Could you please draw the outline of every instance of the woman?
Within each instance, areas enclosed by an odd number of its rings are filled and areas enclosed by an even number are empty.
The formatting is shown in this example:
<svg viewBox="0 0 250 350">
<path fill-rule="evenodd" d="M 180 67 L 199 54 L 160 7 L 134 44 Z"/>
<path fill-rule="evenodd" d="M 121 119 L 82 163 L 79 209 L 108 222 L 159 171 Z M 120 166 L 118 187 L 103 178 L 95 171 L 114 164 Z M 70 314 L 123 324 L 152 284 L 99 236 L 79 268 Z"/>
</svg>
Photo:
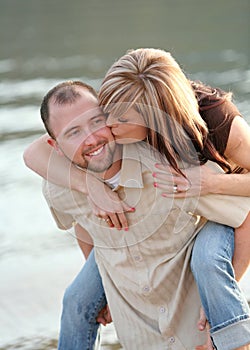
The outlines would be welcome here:
<svg viewBox="0 0 250 350">
<path fill-rule="evenodd" d="M 122 130 L 135 122 L 135 116 L 140 119 L 141 128 L 146 125 L 148 129 L 147 141 L 161 153 L 166 156 L 176 175 L 176 181 L 175 186 L 170 188 L 167 180 L 165 184 L 156 184 L 156 186 L 176 192 L 182 192 L 191 193 L 190 183 L 187 178 L 186 171 L 180 168 L 179 164 L 180 160 L 193 165 L 203 164 L 209 159 L 215 161 L 229 171 L 230 165 L 226 157 L 240 166 L 249 170 L 250 166 L 241 149 L 240 145 L 236 145 L 229 127 L 233 130 L 241 127 L 241 118 L 237 117 L 238 113 L 233 110 L 233 105 L 227 100 L 227 96 L 219 92 L 215 94 L 209 93 L 212 97 L 211 109 L 217 107 L 217 116 L 225 116 L 214 123 L 212 121 L 210 125 L 216 125 L 221 127 L 221 135 L 227 130 L 225 139 L 221 144 L 221 149 L 217 146 L 218 135 L 210 141 L 206 124 L 199 114 L 197 100 L 200 86 L 206 94 L 206 88 L 201 85 L 197 87 L 189 82 L 171 55 L 161 50 L 143 49 L 133 51 L 124 56 L 113 65 L 107 74 L 101 87 L 99 97 L 105 111 L 109 113 L 108 122 L 111 126 L 117 141 L 122 143 L 121 139 L 129 136 L 131 142 L 131 129 L 126 136 Z M 207 306 L 206 286 L 200 286 L 199 276 L 203 273 L 195 268 L 200 260 L 198 252 L 203 245 L 204 240 L 209 235 L 205 229 L 206 234 L 200 236 L 205 238 L 200 239 L 199 247 L 194 247 L 193 269 L 200 289 L 201 297 L 209 320 L 212 326 L 212 332 L 216 332 L 213 316 Z M 98 215 L 110 219 L 116 226 L 120 219 L 122 226 L 124 218 L 119 212 L 117 216 L 108 211 L 98 209 Z M 229 174 L 223 175 L 224 181 L 231 181 L 233 175 L 247 184 L 249 177 L 242 175 Z M 157 179 L 165 180 L 164 171 L 167 164 L 159 165 L 162 174 L 154 174 Z M 224 237 L 213 237 L 218 241 L 217 250 L 224 247 Z M 222 110 L 228 104 L 224 111 L 230 111 L 229 115 L 218 114 L 218 106 L 223 106 Z M 237 266 L 238 278 L 243 272 L 244 266 Z M 235 193 L 242 190 L 235 185 L 233 189 Z M 237 245 L 234 259 L 238 264 L 237 255 Z M 241 141 L 245 142 L 243 132 Z M 74 187 L 79 190 L 78 182 Z M 211 258 L 207 256 L 208 262 L 211 263 Z M 230 265 L 230 256 L 226 256 Z M 35 166 L 36 171 L 42 171 Z M 250 317 L 245 313 L 244 318 Z M 26 160 L 30 154 L 26 153 Z M 211 242 L 206 241 L 208 247 Z M 209 126 L 210 119 L 206 121 Z M 74 174 L 72 181 L 76 178 Z M 80 178 L 82 182 L 82 172 Z M 216 177 L 220 176 L 212 174 Z"/>
</svg>

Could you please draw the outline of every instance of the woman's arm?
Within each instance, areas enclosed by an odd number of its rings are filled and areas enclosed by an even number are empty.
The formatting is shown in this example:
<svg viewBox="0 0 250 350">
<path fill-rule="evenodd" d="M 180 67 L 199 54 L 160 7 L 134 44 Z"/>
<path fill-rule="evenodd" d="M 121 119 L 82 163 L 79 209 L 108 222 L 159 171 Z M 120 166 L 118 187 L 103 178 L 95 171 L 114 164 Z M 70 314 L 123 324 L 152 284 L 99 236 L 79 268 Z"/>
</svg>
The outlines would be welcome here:
<svg viewBox="0 0 250 350">
<path fill-rule="evenodd" d="M 246 174 L 225 174 L 225 176 L 220 177 L 220 181 L 214 182 L 214 193 L 229 194 L 235 195 L 250 196 L 250 127 L 243 118 L 239 117 L 235 117 L 232 124 L 227 145 L 225 152 L 225 155 L 229 161 L 231 161 L 235 164 L 247 170 Z"/>
<path fill-rule="evenodd" d="M 157 187 L 162 188 L 164 196 L 173 196 L 173 184 L 177 184 L 178 191 L 175 195 L 175 197 L 181 197 L 203 195 L 211 193 L 246 196 L 250 196 L 250 126 L 246 123 L 242 117 L 236 116 L 233 120 L 228 140 L 227 146 L 225 151 L 225 155 L 229 161 L 247 170 L 244 174 L 219 174 L 215 172 L 206 165 L 199 167 L 193 167 L 186 170 L 187 179 L 179 175 L 174 171 L 172 171 L 172 176 L 168 175 L 169 170 L 164 165 L 160 164 L 155 166 L 161 171 L 153 173 Z"/>
<path fill-rule="evenodd" d="M 87 231 L 81 226 L 78 224 L 76 224 L 74 228 L 78 244 L 86 260 L 87 260 L 88 257 L 93 248 L 93 242 L 91 237 Z"/>
<path fill-rule="evenodd" d="M 95 215 L 105 219 L 110 218 L 109 225 L 118 229 L 122 228 L 127 229 L 128 227 L 128 222 L 125 215 L 125 212 L 130 211 L 134 211 L 134 209 L 129 207 L 124 201 L 121 201 L 117 193 L 112 191 L 109 187 L 90 174 L 77 168 L 68 160 L 64 156 L 60 156 L 48 143 L 49 136 L 46 134 L 34 141 L 24 152 L 24 161 L 27 167 L 49 181 L 59 186 L 71 188 L 72 190 L 76 190 L 88 195 L 90 204 Z"/>
<path fill-rule="evenodd" d="M 69 187 L 74 190 L 77 190 L 85 194 L 89 193 L 88 192 L 86 186 L 86 173 L 75 168 L 69 160 L 62 156 L 59 156 L 53 147 L 51 147 L 48 143 L 49 136 L 46 134 L 36 140 L 25 150 L 24 155 L 24 161 L 27 167 L 28 167 L 39 175 L 51 182 L 57 185 L 64 187 Z"/>
</svg>

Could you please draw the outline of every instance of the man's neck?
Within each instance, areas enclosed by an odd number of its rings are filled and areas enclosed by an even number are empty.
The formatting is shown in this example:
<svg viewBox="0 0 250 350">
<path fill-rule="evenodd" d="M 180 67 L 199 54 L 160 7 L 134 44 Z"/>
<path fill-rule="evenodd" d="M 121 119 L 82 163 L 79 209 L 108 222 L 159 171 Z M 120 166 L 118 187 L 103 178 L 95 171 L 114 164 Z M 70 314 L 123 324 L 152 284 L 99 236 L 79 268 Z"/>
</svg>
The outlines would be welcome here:
<svg viewBox="0 0 250 350">
<path fill-rule="evenodd" d="M 122 145 L 116 145 L 116 148 L 113 160 L 113 165 L 112 163 L 111 167 L 101 174 L 100 173 L 102 179 L 105 180 L 109 179 L 116 175 L 121 169 L 122 161 Z"/>
</svg>

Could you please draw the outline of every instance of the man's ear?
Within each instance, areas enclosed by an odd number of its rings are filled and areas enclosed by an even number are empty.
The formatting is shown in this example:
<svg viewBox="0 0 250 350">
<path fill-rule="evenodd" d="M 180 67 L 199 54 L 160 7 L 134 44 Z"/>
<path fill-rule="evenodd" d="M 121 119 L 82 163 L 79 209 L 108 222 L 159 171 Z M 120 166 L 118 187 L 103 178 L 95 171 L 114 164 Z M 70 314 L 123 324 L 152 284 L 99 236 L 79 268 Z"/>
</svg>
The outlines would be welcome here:
<svg viewBox="0 0 250 350">
<path fill-rule="evenodd" d="M 56 140 L 52 138 L 48 138 L 47 141 L 48 144 L 55 149 L 55 150 L 59 155 L 63 155 L 62 151 L 61 150 L 58 145 L 57 141 Z"/>
</svg>

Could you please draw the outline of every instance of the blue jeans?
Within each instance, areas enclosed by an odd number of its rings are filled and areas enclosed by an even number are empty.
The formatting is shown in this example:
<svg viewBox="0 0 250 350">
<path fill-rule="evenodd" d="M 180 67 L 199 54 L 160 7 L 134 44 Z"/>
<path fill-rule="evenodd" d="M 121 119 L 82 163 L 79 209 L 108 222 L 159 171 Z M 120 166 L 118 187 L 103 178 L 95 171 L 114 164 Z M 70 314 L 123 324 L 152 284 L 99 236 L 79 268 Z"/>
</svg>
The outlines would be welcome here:
<svg viewBox="0 0 250 350">
<path fill-rule="evenodd" d="M 209 221 L 199 233 L 195 241 L 192 255 L 191 266 L 198 288 L 204 310 L 211 327 L 210 331 L 213 342 L 218 350 L 230 350 L 250 343 L 250 311 L 246 300 L 238 284 L 234 278 L 234 271 L 232 265 L 232 259 L 234 251 L 234 230 L 230 227 L 217 224 Z"/>
<path fill-rule="evenodd" d="M 211 335 L 218 350 L 229 350 L 247 344 L 250 340 L 250 314 L 248 305 L 238 285 L 234 279 L 234 274 L 231 261 L 233 256 L 234 248 L 234 230 L 229 227 L 210 222 L 205 225 L 205 226 L 199 233 L 194 244 L 191 265 L 198 287 L 204 309 L 211 326 Z M 58 350 L 92 350 L 94 346 L 98 328 L 96 321 L 96 317 L 98 313 L 106 304 L 106 300 L 102 283 L 94 257 L 94 252 L 92 251 L 82 269 L 73 282 L 67 289 L 64 296 L 61 323 L 61 327 Z"/>
<path fill-rule="evenodd" d="M 63 300 L 63 308 L 61 320 L 61 328 L 59 337 L 58 350 L 93 350 L 99 326 L 96 320 L 98 313 L 107 303 L 100 275 L 94 257 L 94 251 L 93 249 L 82 269 L 68 288 L 66 289 Z"/>
</svg>

